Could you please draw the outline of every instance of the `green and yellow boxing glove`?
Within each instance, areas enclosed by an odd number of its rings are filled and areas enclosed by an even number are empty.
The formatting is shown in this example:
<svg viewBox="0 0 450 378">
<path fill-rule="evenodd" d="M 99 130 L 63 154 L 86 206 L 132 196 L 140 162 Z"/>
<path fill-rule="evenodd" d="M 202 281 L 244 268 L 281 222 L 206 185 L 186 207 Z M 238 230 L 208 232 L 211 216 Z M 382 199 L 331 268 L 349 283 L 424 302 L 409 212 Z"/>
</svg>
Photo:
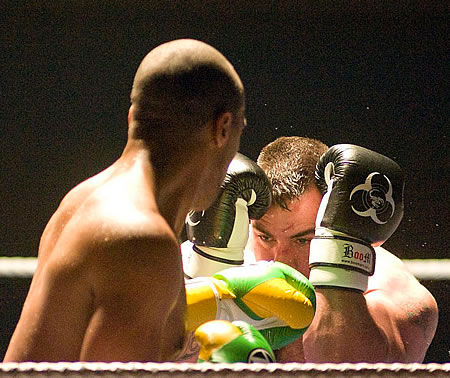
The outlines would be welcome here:
<svg viewBox="0 0 450 378">
<path fill-rule="evenodd" d="M 198 362 L 227 363 L 243 362 L 244 363 L 262 363 L 275 362 L 275 356 L 270 346 L 265 338 L 251 325 L 242 321 L 237 321 L 231 322 L 223 320 L 215 320 L 204 323 L 194 333 L 196 341 L 200 344 L 200 350 Z"/>
<path fill-rule="evenodd" d="M 263 334 L 273 349 L 279 349 L 293 342 L 303 334 L 312 322 L 315 311 L 315 291 L 308 279 L 299 272 L 285 264 L 278 262 L 260 261 L 256 263 L 224 270 L 215 274 L 210 278 L 198 278 L 186 282 L 186 289 L 188 309 L 187 330 L 193 330 L 202 323 L 214 319 L 219 319 L 232 321 L 241 320 L 251 324 Z"/>
</svg>

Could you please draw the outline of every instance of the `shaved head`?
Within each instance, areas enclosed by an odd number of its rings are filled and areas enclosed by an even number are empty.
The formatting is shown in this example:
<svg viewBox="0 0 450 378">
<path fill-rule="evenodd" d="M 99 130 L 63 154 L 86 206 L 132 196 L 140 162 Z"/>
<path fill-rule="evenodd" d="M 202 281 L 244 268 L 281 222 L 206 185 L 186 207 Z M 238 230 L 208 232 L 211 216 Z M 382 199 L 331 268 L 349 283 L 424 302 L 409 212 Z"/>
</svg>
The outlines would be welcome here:
<svg viewBox="0 0 450 378">
<path fill-rule="evenodd" d="M 235 115 L 244 105 L 244 89 L 238 75 L 229 61 L 217 50 L 208 44 L 193 39 L 181 39 L 165 43 L 150 51 L 141 63 L 136 73 L 131 94 L 131 102 L 134 107 L 134 119 L 137 123 L 138 134 L 145 138 L 146 134 L 152 135 L 159 131 L 192 131 L 223 113 L 228 111 Z"/>
</svg>

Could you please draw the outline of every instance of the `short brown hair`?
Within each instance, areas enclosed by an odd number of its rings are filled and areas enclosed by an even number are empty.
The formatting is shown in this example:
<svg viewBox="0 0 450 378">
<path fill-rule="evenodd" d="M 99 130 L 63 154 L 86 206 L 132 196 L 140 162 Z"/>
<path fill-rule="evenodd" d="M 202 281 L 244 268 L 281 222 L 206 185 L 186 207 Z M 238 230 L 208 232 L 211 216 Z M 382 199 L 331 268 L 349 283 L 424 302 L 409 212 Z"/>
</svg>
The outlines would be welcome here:
<svg viewBox="0 0 450 378">
<path fill-rule="evenodd" d="M 281 137 L 266 145 L 261 151 L 257 160 L 258 165 L 262 168 L 268 177 L 272 185 L 272 204 L 278 205 L 284 209 L 288 209 L 288 202 L 300 197 L 311 184 L 315 185 L 315 169 L 320 157 L 328 148 L 323 142 L 311 138 L 294 136 L 288 137 Z"/>
</svg>

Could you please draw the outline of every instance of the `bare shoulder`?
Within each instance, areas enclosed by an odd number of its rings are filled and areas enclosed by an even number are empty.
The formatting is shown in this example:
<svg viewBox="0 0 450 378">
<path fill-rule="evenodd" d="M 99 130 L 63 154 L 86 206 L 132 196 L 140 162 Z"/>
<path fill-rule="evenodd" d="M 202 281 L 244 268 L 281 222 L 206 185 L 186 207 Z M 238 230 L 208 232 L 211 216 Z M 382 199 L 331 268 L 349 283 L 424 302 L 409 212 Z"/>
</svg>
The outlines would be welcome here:
<svg viewBox="0 0 450 378">
<path fill-rule="evenodd" d="M 426 300 L 432 297 L 428 290 L 419 282 L 407 268 L 405 264 L 396 256 L 382 247 L 379 247 L 375 249 L 376 251 L 376 263 L 375 272 L 373 276 L 369 278 L 369 292 L 376 290 L 384 290 L 388 292 L 391 297 L 398 295 L 402 297 L 408 296 L 412 294 L 417 300 L 419 299 Z"/>
<path fill-rule="evenodd" d="M 100 245 L 95 254 L 98 260 L 107 260 L 110 267 L 114 267 L 115 274 L 120 272 L 120 277 L 114 277 L 115 281 L 124 278 L 128 283 L 130 278 L 134 281 L 144 285 L 148 283 L 154 286 L 165 286 L 171 282 L 166 280 L 173 274 L 177 277 L 170 277 L 172 281 L 181 275 L 181 257 L 176 236 L 163 217 L 158 212 L 144 212 L 134 209 L 122 209 L 119 214 L 107 214 L 102 219 L 108 219 L 107 225 L 103 224 L 99 232 L 94 238 Z M 98 264 L 98 268 L 102 270 L 104 265 Z M 106 273 L 111 272 L 107 269 Z"/>
<path fill-rule="evenodd" d="M 379 247 L 376 251 L 376 268 L 375 273 L 369 280 L 369 290 L 365 293 L 366 301 L 376 314 L 377 309 L 382 307 L 387 310 L 390 321 L 400 333 L 407 354 L 411 361 L 419 361 L 423 360 L 425 353 L 433 338 L 436 330 L 438 318 L 438 309 L 436 301 L 432 295 L 408 270 L 405 264 L 397 257 L 388 251 Z"/>
<path fill-rule="evenodd" d="M 49 222 L 40 242 L 38 267 L 34 276 L 18 333 L 16 353 L 23 353 L 37 360 L 122 360 L 146 361 L 168 359 L 181 342 L 184 331 L 185 294 L 181 258 L 177 238 L 170 226 L 152 202 L 151 192 L 142 185 L 130 185 L 127 177 L 111 177 L 102 175 L 79 185 L 66 196 Z M 27 340 L 25 345 L 21 340 Z"/>
<path fill-rule="evenodd" d="M 87 182 L 80 186 L 67 197 L 61 207 L 60 213 L 68 213 L 68 217 L 60 216 L 56 223 L 64 223 L 64 229 L 58 237 L 58 243 L 64 246 L 68 260 L 81 264 L 87 273 L 95 295 L 105 295 L 110 290 L 117 293 L 121 281 L 128 284 L 127 290 L 132 290 L 131 285 L 145 285 L 164 286 L 168 276 L 173 273 L 172 280 L 182 277 L 181 260 L 177 238 L 165 219 L 157 210 L 156 206 L 146 203 L 133 193 L 129 193 L 129 187 L 122 182 L 125 180 L 117 180 L 100 185 Z M 143 198 L 146 193 L 140 193 Z"/>
<path fill-rule="evenodd" d="M 126 209 L 127 219 L 114 216 L 103 229 L 99 229 L 97 236 L 93 238 L 98 243 L 98 247 L 92 250 L 90 275 L 93 293 L 93 315 L 89 325 L 82 355 L 85 359 L 97 361 L 99 357 L 113 360 L 156 361 L 171 359 L 182 344 L 184 332 L 184 315 L 186 303 L 182 270 L 181 255 L 176 238 L 170 228 L 160 214 L 142 213 Z M 104 350 L 110 350 L 111 354 L 104 357 Z M 111 350 L 110 345 L 116 345 Z"/>
</svg>

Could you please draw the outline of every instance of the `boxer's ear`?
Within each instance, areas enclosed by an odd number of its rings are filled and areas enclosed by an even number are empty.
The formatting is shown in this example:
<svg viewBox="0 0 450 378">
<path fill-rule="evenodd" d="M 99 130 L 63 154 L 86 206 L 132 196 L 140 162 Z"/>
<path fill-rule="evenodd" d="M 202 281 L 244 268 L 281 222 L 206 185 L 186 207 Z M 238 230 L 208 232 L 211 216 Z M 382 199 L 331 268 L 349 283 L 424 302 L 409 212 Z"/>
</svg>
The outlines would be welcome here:
<svg viewBox="0 0 450 378">
<path fill-rule="evenodd" d="M 128 112 L 128 124 L 130 124 L 134 117 L 134 105 L 131 105 Z"/>
<path fill-rule="evenodd" d="M 215 146 L 221 148 L 226 145 L 230 137 L 231 131 L 233 124 L 233 116 L 231 112 L 224 112 L 219 114 L 216 118 L 212 120 L 212 140 Z"/>
</svg>

